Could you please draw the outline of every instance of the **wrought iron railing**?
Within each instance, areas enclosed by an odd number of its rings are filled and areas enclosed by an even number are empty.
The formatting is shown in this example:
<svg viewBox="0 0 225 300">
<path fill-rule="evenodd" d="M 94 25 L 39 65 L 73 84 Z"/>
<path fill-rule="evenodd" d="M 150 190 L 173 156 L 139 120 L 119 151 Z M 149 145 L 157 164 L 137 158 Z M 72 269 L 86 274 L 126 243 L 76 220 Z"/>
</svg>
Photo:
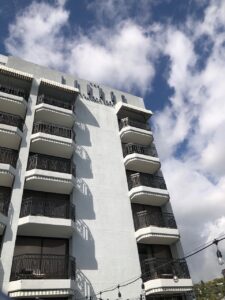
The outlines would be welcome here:
<svg viewBox="0 0 225 300">
<path fill-rule="evenodd" d="M 16 96 L 23 97 L 27 102 L 28 96 L 25 90 L 20 88 L 17 88 L 5 85 L 0 84 L 0 92 L 5 92 L 3 93 L 11 94 Z"/>
<path fill-rule="evenodd" d="M 154 188 L 165 189 L 167 189 L 166 184 L 163 177 L 149 174 L 141 173 L 135 173 L 128 176 L 128 184 L 129 190 L 135 187 L 140 186 L 146 186 Z"/>
<path fill-rule="evenodd" d="M 13 166 L 14 167 L 16 167 L 17 160 L 18 156 L 18 152 L 15 150 L 10 149 L 8 148 L 0 147 L 0 163 L 7 164 L 9 164 Z"/>
<path fill-rule="evenodd" d="M 69 201 L 63 201 L 58 199 L 52 200 L 54 199 L 45 199 L 35 196 L 34 196 L 24 199 L 23 199 L 21 207 L 20 216 L 21 218 L 29 215 L 36 216 L 44 216 L 48 217 L 57 218 L 71 219 L 71 220 L 75 221 L 75 206 Z"/>
<path fill-rule="evenodd" d="M 11 114 L 3 112 L 0 112 L 0 123 L 3 124 L 9 125 L 17 127 L 22 131 L 23 129 L 23 119 L 18 116 Z"/>
<path fill-rule="evenodd" d="M 171 279 L 175 276 L 182 279 L 186 279 L 190 278 L 190 276 L 187 264 L 185 260 L 183 259 L 172 260 L 159 258 L 148 258 L 150 259 L 145 259 L 141 261 L 142 278 L 145 281 L 161 278 Z"/>
<path fill-rule="evenodd" d="M 75 280 L 75 275 L 76 269 L 75 258 L 68 256 L 64 255 L 42 254 L 24 254 L 22 255 L 14 256 L 12 265 L 11 276 L 11 281 L 23 279 L 70 279 Z"/>
<path fill-rule="evenodd" d="M 39 169 L 52 171 L 71 174 L 75 176 L 75 166 L 71 160 L 63 158 L 55 157 L 47 155 L 39 154 L 31 154 L 28 159 L 27 171 L 28 170 L 35 169 Z"/>
<path fill-rule="evenodd" d="M 74 110 L 74 106 L 73 103 L 59 100 L 51 97 L 45 96 L 47 95 L 41 94 L 43 95 L 39 95 L 37 99 L 37 104 L 44 103 L 55 106 L 70 110 Z"/>
<path fill-rule="evenodd" d="M 47 133 L 47 134 L 59 136 L 67 138 L 74 138 L 74 134 L 72 130 L 72 129 L 65 127 L 60 126 L 53 124 L 51 124 L 43 122 L 35 122 L 33 126 L 33 133 L 44 132 L 42 133 Z"/>
<path fill-rule="evenodd" d="M 133 215 L 135 230 L 139 230 L 138 229 L 147 227 L 152 226 L 162 227 L 171 228 L 177 228 L 176 222 L 173 214 L 171 213 L 161 213 L 145 211 L 141 211 L 133 214 Z"/>
<path fill-rule="evenodd" d="M 0 187 L 0 212 L 5 215 L 9 214 L 8 213 L 8 209 L 10 201 L 11 189 L 7 187 Z"/>
<path fill-rule="evenodd" d="M 125 127 L 129 126 L 138 128 L 146 130 L 151 131 L 150 125 L 146 123 L 141 122 L 133 120 L 131 120 L 131 119 L 127 117 L 128 118 L 124 118 L 120 120 L 119 127 L 120 130 Z"/>
<path fill-rule="evenodd" d="M 137 144 L 129 143 L 125 144 L 123 144 L 123 154 L 125 158 L 127 155 L 135 153 L 142 154 L 154 157 L 158 157 L 158 154 L 154 144 L 151 144 L 151 146 L 147 147 Z"/>
</svg>

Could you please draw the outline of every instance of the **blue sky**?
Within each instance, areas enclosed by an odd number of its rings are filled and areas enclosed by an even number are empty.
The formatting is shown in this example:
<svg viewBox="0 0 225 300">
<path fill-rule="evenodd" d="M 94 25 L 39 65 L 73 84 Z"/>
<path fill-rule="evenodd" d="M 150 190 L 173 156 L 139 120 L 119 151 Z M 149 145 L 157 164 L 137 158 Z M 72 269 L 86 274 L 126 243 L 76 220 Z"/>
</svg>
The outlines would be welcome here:
<svg viewBox="0 0 225 300">
<path fill-rule="evenodd" d="M 185 253 L 225 233 L 225 154 L 225 88 L 224 81 L 225 59 L 225 2 L 221 0 L 97 0 L 90 1 L 80 0 L 31 1 L 25 0 L 2 0 L 0 11 L 0 35 L 0 54 L 14 55 L 45 66 L 77 75 L 82 78 L 101 83 L 142 96 L 147 107 L 155 112 L 152 122 L 156 144 L 162 163 L 162 168 L 170 194 L 173 207 L 180 230 Z M 214 248 L 188 260 L 192 276 L 195 281 L 221 276 L 221 268 L 217 265 Z M 225 243 L 221 242 L 220 247 L 225 257 Z"/>
</svg>

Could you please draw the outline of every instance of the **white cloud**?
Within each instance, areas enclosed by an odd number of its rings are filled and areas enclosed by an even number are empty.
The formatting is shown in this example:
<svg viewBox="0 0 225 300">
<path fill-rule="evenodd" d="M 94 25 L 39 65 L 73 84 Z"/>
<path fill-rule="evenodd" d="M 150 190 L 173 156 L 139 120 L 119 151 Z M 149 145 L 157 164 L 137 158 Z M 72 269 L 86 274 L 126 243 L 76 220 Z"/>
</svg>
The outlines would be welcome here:
<svg viewBox="0 0 225 300">
<path fill-rule="evenodd" d="M 206 9 L 203 21 L 195 20 L 189 17 L 188 21 L 179 28 L 171 25 L 156 24 L 144 27 L 136 20 L 130 20 L 124 9 L 124 2 L 116 8 L 113 1 L 109 0 L 101 8 L 99 14 L 106 17 L 110 10 L 116 17 L 116 25 L 106 28 L 101 25 L 91 28 L 88 34 L 84 34 L 81 29 L 72 30 L 69 26 L 69 12 L 64 8 L 65 1 L 58 1 L 53 4 L 34 2 L 26 8 L 24 12 L 18 14 L 14 22 L 9 28 L 9 36 L 5 43 L 6 47 L 10 54 L 18 56 L 39 64 L 70 72 L 84 78 L 108 84 L 115 87 L 130 90 L 137 88 L 143 95 L 151 84 L 154 73 L 154 62 L 161 53 L 168 56 L 170 60 L 170 71 L 167 79 L 169 84 L 175 91 L 165 109 L 157 114 L 154 119 L 155 131 L 155 137 L 160 156 L 163 160 L 162 166 L 171 196 L 171 200 L 181 231 L 185 248 L 188 251 L 221 233 L 224 227 L 225 163 L 224 151 L 225 147 L 225 87 L 224 83 L 225 53 L 224 49 L 225 3 L 221 1 L 212 1 Z M 210 251 L 189 261 L 195 280 L 206 279 L 220 274 L 220 270 L 215 266 L 214 253 Z M 206 66 L 201 69 L 197 67 L 199 56 L 195 49 L 195 44 L 205 34 L 212 42 L 212 47 Z M 185 144 L 181 157 L 176 156 L 177 149 Z M 68 27 L 71 34 L 64 34 Z"/>
<path fill-rule="evenodd" d="M 64 35 L 64 31 L 70 26 L 68 21 L 69 13 L 63 5 L 64 1 L 51 4 L 34 2 L 26 8 L 24 12 L 18 14 L 14 23 L 9 26 L 9 36 L 5 42 L 6 49 L 10 54 L 15 55 L 36 63 L 62 70 L 75 74 L 82 78 L 93 80 L 119 88 L 129 90 L 135 88 L 141 91 L 150 86 L 154 71 L 152 63 L 156 56 L 154 35 L 147 35 L 143 28 L 129 20 L 122 22 L 122 21 L 112 28 L 108 29 L 101 27 L 94 27 L 90 29 L 88 34 L 83 34 L 81 30 L 76 29 L 77 34 Z"/>
</svg>

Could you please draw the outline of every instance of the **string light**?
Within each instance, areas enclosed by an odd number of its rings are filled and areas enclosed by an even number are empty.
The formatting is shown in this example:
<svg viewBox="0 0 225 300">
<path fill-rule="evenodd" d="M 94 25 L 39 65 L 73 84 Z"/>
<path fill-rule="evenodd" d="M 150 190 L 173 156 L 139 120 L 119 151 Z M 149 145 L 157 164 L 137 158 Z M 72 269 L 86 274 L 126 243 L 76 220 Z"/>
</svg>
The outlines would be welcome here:
<svg viewBox="0 0 225 300">
<path fill-rule="evenodd" d="M 223 265 L 224 264 L 224 260 L 223 259 L 222 254 L 218 247 L 218 242 L 219 242 L 216 238 L 213 243 L 214 243 L 217 249 L 216 253 L 218 260 L 219 265 Z"/>
</svg>

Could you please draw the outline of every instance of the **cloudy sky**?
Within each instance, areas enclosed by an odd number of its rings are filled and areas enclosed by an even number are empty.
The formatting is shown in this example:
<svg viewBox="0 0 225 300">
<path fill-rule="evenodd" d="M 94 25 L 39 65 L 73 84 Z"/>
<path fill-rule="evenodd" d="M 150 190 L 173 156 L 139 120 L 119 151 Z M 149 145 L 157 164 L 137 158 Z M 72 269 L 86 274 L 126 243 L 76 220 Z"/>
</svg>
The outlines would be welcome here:
<svg viewBox="0 0 225 300">
<path fill-rule="evenodd" d="M 17 56 L 39 64 L 78 75 L 79 77 L 105 84 L 143 97 L 147 107 L 155 112 L 152 122 L 157 147 L 162 163 L 162 167 L 171 197 L 173 207 L 181 233 L 185 254 L 221 235 L 225 235 L 225 50 L 225 1 L 221 0 L 99 0 L 88 1 L 84 0 L 33 1 L 25 0 L 1 0 L 0 15 L 0 53 Z M 221 276 L 221 268 L 217 263 L 214 246 L 188 261 L 194 282 Z M 225 243 L 221 241 L 219 245 L 225 257 Z"/>
</svg>

